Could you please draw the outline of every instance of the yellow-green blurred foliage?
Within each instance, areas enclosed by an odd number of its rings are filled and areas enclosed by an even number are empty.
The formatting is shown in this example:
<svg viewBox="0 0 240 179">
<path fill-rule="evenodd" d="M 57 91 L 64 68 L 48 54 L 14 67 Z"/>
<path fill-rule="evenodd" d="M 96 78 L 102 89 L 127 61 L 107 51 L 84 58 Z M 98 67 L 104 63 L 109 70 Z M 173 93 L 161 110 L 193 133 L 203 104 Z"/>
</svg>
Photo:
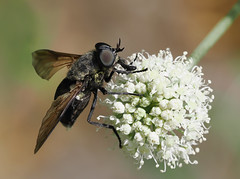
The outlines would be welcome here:
<svg viewBox="0 0 240 179">
<path fill-rule="evenodd" d="M 125 57 L 143 49 L 151 53 L 156 53 L 161 49 L 170 48 L 174 56 L 181 55 L 185 50 L 191 53 L 194 49 L 221 17 L 225 15 L 236 0 L 204 0 L 200 1 L 184 0 L 95 0 L 5 0 L 0 0 L 0 178 L 17 178 L 21 179 L 32 178 L 36 179 L 69 178 L 113 178 L 117 179 L 128 178 L 134 179 L 153 178 L 194 178 L 198 179 L 207 178 L 238 178 L 240 174 L 240 75 L 240 19 L 238 18 L 234 24 L 220 40 L 200 62 L 206 79 L 211 79 L 215 95 L 215 99 L 210 115 L 212 119 L 210 133 L 206 136 L 208 140 L 200 145 L 200 153 L 192 158 L 199 161 L 198 165 L 185 166 L 174 170 L 168 169 L 166 173 L 162 174 L 155 168 L 153 163 L 146 163 L 141 171 L 137 171 L 137 166 L 117 148 L 117 141 L 110 131 L 103 129 L 96 133 L 96 127 L 90 125 L 85 121 L 90 107 L 84 111 L 72 129 L 68 131 L 59 124 L 37 155 L 33 154 L 37 134 L 42 120 L 53 99 L 53 95 L 57 85 L 64 76 L 67 70 L 60 72 L 49 81 L 43 80 L 37 76 L 31 64 L 31 52 L 38 49 L 45 48 L 72 53 L 83 53 L 93 48 L 96 42 L 102 41 L 115 45 L 120 37 L 125 48 L 121 56 Z M 94 115 L 94 119 L 101 111 L 105 111 L 105 106 L 98 105 Z M 110 151 L 109 148 L 116 148 Z"/>
</svg>

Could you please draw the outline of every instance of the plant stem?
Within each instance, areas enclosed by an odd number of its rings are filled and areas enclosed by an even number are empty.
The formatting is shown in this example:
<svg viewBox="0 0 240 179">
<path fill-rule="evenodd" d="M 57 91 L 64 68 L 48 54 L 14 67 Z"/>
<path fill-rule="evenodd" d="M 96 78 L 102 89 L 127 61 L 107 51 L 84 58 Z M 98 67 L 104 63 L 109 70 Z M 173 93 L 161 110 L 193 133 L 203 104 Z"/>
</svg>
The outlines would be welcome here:
<svg viewBox="0 0 240 179">
<path fill-rule="evenodd" d="M 220 38 L 226 31 L 238 16 L 239 16 L 240 12 L 240 0 L 238 0 L 238 1 L 232 8 L 225 17 L 220 20 L 216 25 L 202 41 L 192 53 L 190 57 L 194 58 L 193 59 L 193 66 L 197 64 L 201 59 L 208 51 Z"/>
</svg>

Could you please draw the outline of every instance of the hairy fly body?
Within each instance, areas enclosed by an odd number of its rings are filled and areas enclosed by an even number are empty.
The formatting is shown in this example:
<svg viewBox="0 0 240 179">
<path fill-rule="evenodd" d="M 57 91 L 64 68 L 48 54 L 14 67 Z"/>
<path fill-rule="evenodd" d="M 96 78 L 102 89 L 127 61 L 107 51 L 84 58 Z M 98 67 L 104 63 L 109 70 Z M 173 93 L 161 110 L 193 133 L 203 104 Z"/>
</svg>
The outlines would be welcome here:
<svg viewBox="0 0 240 179">
<path fill-rule="evenodd" d="M 38 151 L 51 133 L 59 121 L 66 127 L 71 127 L 78 117 L 88 104 L 92 93 L 94 96 L 91 108 L 87 120 L 91 124 L 101 127 L 112 129 L 118 139 L 120 148 L 122 147 L 121 140 L 116 130 L 112 125 L 91 121 L 91 118 L 96 105 L 98 92 L 99 89 L 104 94 L 135 95 L 140 95 L 140 94 L 121 92 L 108 92 L 103 86 L 103 82 L 109 82 L 115 72 L 125 74 L 141 72 L 148 70 L 146 69 L 136 71 L 136 66 L 128 65 L 125 60 L 116 54 L 124 49 L 120 47 L 120 39 L 116 48 L 113 48 L 108 44 L 101 42 L 96 44 L 94 49 L 82 55 L 63 53 L 44 49 L 33 52 L 33 59 L 32 63 L 38 75 L 44 79 L 48 80 L 60 69 L 67 66 L 69 69 L 67 75 L 58 86 L 54 97 L 54 101 L 44 117 L 40 128 L 34 153 Z M 116 70 L 116 64 L 120 64 L 125 70 Z"/>
</svg>

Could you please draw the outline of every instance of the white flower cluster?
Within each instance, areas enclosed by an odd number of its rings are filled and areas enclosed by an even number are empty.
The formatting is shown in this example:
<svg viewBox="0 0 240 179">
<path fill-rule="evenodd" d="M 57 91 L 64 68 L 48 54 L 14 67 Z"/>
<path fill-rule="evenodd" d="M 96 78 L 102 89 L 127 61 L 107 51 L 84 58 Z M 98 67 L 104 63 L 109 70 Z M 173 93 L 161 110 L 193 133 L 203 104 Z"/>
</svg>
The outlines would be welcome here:
<svg viewBox="0 0 240 179">
<path fill-rule="evenodd" d="M 147 72 L 136 73 L 127 75 L 123 74 L 116 75 L 115 80 L 108 83 L 107 88 L 110 91 L 126 92 L 142 94 L 144 96 L 122 95 L 117 95 L 109 96 L 104 101 L 113 111 L 113 115 L 109 116 L 99 116 L 99 118 L 103 117 L 108 122 L 115 126 L 122 139 L 124 145 L 123 149 L 138 161 L 140 169 L 144 163 L 144 159 L 154 159 L 157 168 L 162 163 L 161 171 L 166 172 L 166 165 L 173 169 L 177 166 L 181 167 L 183 162 L 187 164 L 196 164 L 198 161 L 191 161 L 189 155 L 194 155 L 200 150 L 196 146 L 207 139 L 203 135 L 208 133 L 208 129 L 204 123 L 209 123 L 210 119 L 207 112 L 211 109 L 210 103 L 214 100 L 214 96 L 209 94 L 213 91 L 208 85 L 212 82 L 203 80 L 202 68 L 197 66 L 191 68 L 192 60 L 186 58 L 187 53 L 185 52 L 174 60 L 169 49 L 159 52 L 157 56 L 146 53 L 139 53 L 137 59 L 132 63 L 139 70 L 148 68 Z M 131 62 L 135 59 L 136 54 L 133 54 L 130 58 Z"/>
</svg>

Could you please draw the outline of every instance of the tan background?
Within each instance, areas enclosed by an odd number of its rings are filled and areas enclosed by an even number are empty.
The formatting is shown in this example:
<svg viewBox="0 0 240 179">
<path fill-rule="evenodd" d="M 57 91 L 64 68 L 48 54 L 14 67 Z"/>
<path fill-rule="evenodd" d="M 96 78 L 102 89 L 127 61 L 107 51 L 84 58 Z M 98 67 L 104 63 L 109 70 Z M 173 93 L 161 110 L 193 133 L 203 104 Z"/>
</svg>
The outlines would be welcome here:
<svg viewBox="0 0 240 179">
<path fill-rule="evenodd" d="M 200 145 L 200 153 L 192 158 L 199 161 L 198 165 L 191 166 L 184 165 L 181 169 L 172 170 L 168 168 L 167 173 L 161 174 L 154 166 L 152 162 L 147 162 L 141 171 L 137 171 L 133 160 L 126 158 L 122 151 L 117 148 L 116 138 L 111 136 L 111 132 L 104 129 L 97 132 L 95 127 L 90 125 L 85 121 L 90 107 L 84 111 L 74 126 L 70 131 L 66 131 L 62 125 L 58 125 L 46 143 L 37 155 L 32 155 L 37 135 L 42 119 L 50 105 L 57 85 L 65 75 L 66 71 L 60 72 L 48 82 L 39 78 L 34 71 L 31 65 L 31 52 L 41 48 L 47 48 L 70 53 L 83 53 L 93 48 L 96 42 L 103 41 L 115 46 L 120 37 L 125 50 L 120 56 L 125 57 L 143 49 L 151 53 L 156 53 L 161 49 L 170 48 L 174 56 L 181 55 L 186 49 L 190 54 L 221 17 L 225 15 L 234 3 L 234 0 L 204 0 L 200 1 L 182 0 L 104 0 L 54 0 L 50 1 L 42 0 L 17 0 L 13 1 L 1 0 L 0 5 L 0 140 L 0 178 L 34 179 L 71 178 L 113 178 L 117 179 L 128 178 L 134 179 L 153 178 L 193 178 L 197 179 L 214 178 L 222 179 L 227 178 L 237 178 L 240 174 L 240 135 L 239 131 L 240 121 L 240 94 L 240 17 L 236 22 L 201 61 L 206 79 L 211 79 L 216 99 L 213 104 L 213 108 L 210 113 L 212 120 L 210 133 L 207 137 L 207 141 Z M 99 114 L 108 114 L 105 107 L 98 105 L 94 115 L 94 119 Z"/>
</svg>

